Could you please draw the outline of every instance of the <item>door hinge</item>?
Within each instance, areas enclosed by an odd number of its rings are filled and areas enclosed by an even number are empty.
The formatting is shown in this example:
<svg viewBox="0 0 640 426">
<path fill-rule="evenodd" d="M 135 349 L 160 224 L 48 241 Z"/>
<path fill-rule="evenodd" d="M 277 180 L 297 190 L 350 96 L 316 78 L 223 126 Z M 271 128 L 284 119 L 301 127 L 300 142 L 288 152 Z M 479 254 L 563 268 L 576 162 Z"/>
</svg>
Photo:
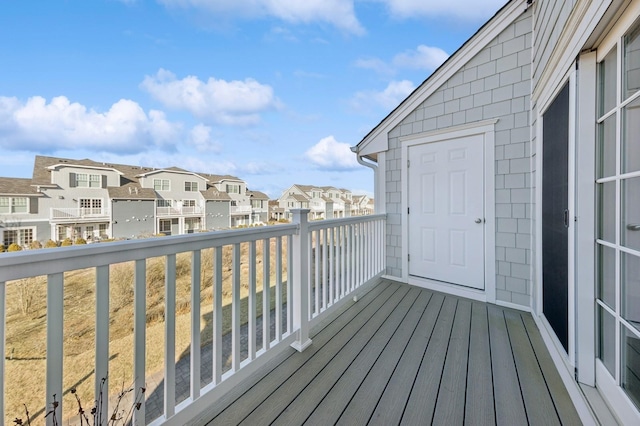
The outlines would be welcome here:
<svg viewBox="0 0 640 426">
<path fill-rule="evenodd" d="M 407 210 L 407 214 L 410 214 L 410 209 L 408 206 Z"/>
<path fill-rule="evenodd" d="M 410 160 L 407 160 L 407 168 L 411 167 L 410 166 Z"/>
<path fill-rule="evenodd" d="M 408 261 L 410 261 L 410 254 L 408 254 Z"/>
</svg>

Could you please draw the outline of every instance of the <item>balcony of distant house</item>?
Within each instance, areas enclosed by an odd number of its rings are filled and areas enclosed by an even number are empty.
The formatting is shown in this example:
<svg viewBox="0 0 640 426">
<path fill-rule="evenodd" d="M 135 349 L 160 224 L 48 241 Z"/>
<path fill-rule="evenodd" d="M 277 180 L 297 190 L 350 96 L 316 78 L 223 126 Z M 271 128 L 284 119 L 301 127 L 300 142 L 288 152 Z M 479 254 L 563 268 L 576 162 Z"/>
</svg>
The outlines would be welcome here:
<svg viewBox="0 0 640 426">
<path fill-rule="evenodd" d="M 78 207 L 56 208 L 50 208 L 50 221 L 56 223 L 74 223 L 86 221 L 106 220 L 110 220 L 110 211 L 107 207 L 102 205 L 102 203 L 95 203 L 91 204 L 86 204 Z"/>
<path fill-rule="evenodd" d="M 206 212 L 203 206 L 196 204 L 195 200 L 186 200 L 182 202 L 173 202 L 173 200 L 157 200 L 156 205 L 156 217 L 178 217 L 201 216 Z"/>
</svg>

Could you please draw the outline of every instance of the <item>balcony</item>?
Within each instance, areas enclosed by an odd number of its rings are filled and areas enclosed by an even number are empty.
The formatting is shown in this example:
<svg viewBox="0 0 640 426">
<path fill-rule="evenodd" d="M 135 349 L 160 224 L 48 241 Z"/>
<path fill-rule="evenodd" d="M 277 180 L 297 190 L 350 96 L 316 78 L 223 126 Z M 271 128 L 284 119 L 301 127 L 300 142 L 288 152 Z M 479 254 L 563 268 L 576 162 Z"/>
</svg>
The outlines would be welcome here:
<svg viewBox="0 0 640 426">
<path fill-rule="evenodd" d="M 42 383 L 28 386 L 29 391 L 42 388 L 41 407 L 28 407 L 41 418 L 57 394 L 56 422 L 72 422 L 76 403 L 69 389 L 90 381 L 93 394 L 83 399 L 101 401 L 101 411 L 110 413 L 116 401 L 112 392 L 102 399 L 102 389 L 119 388 L 112 363 L 125 351 L 113 349 L 110 295 L 121 283 L 113 268 L 125 261 L 132 266 L 132 334 L 129 339 L 133 396 L 142 404 L 132 412 L 134 424 L 269 424 L 331 424 L 335 423 L 422 424 L 502 423 L 511 424 L 576 424 L 580 422 L 530 314 L 436 293 L 382 279 L 385 268 L 385 215 L 309 222 L 305 210 L 295 212 L 293 223 L 248 229 L 166 237 L 0 255 L 0 289 L 1 349 L 6 355 L 7 296 L 20 279 L 46 276 L 41 294 L 46 294 L 46 353 Z M 95 339 L 89 348 L 87 374 L 68 378 L 75 363 L 65 351 L 67 340 L 75 335 L 67 329 L 74 310 L 87 308 L 69 304 L 67 293 L 72 277 L 86 268 L 94 272 Z M 151 336 L 150 261 L 159 258 L 164 266 L 160 343 Z M 185 257 L 190 265 L 186 333 L 176 333 L 184 319 L 176 295 L 179 285 L 177 277 Z M 3 389 L 0 411 L 5 424 L 20 414 Z M 0 364 L 0 386 L 5 390 L 16 361 L 8 357 Z M 156 372 L 149 368 L 152 349 L 160 344 L 161 365 Z M 226 294 L 230 303 L 222 305 Z M 52 414 L 46 424 L 54 424 Z"/>
<path fill-rule="evenodd" d="M 110 217 L 109 209 L 97 207 L 96 208 L 82 207 L 78 207 L 74 208 L 50 208 L 50 220 L 56 222 L 72 222 L 83 221 L 104 220 L 108 220 Z"/>
<path fill-rule="evenodd" d="M 156 207 L 156 217 L 179 216 L 201 216 L 204 212 L 204 208 L 199 206 L 178 206 L 174 207 Z"/>
<path fill-rule="evenodd" d="M 243 205 L 241 206 L 231 206 L 230 209 L 230 214 L 233 215 L 247 215 L 252 213 L 252 207 L 249 205 Z"/>
</svg>

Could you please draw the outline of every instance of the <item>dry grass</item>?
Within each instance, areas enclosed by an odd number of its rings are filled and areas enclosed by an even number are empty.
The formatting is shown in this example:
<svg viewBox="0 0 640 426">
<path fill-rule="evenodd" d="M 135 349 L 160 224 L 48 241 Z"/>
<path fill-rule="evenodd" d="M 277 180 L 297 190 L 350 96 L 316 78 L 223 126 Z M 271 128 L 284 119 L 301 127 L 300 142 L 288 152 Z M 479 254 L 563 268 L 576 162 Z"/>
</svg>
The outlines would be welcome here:
<svg viewBox="0 0 640 426">
<path fill-rule="evenodd" d="M 28 406 L 32 419 L 41 422 L 44 410 L 46 355 L 46 277 L 32 278 L 7 284 L 7 310 L 5 399 L 7 418 L 3 420 L 9 425 L 16 416 L 24 417 L 24 403 Z M 74 396 L 68 392 L 76 387 L 86 409 L 93 405 L 95 328 L 95 271 L 91 269 L 72 271 L 65 274 L 64 303 L 64 419 L 73 416 L 77 407 Z M 110 266 L 110 363 L 109 394 L 113 395 L 133 382 L 133 262 Z M 147 378 L 161 371 L 164 363 L 164 302 L 165 258 L 147 259 L 147 286 L 147 351 L 146 356 Z M 191 336 L 190 306 L 191 276 L 191 253 L 181 253 L 176 258 L 177 281 L 176 290 L 176 359 L 189 352 Z M 201 337 L 203 347 L 212 341 L 211 323 L 204 318 L 210 318 L 213 310 L 213 278 L 214 262 L 213 249 L 202 250 L 201 287 Z M 232 247 L 223 247 L 222 276 L 223 331 L 231 330 L 230 306 L 232 294 Z M 248 243 L 241 244 L 241 316 L 246 322 L 248 286 Z M 274 290 L 276 270 L 275 239 L 271 239 L 270 262 L 271 306 L 275 303 Z M 262 242 L 257 242 L 257 254 L 256 271 L 257 291 L 261 293 L 263 284 L 263 257 Z M 283 279 L 286 278 L 286 255 L 283 255 Z M 257 304 L 258 316 L 262 309 L 260 293 Z M 283 253 L 286 253 L 286 239 L 283 245 Z M 29 301 L 27 309 L 25 300 Z"/>
</svg>

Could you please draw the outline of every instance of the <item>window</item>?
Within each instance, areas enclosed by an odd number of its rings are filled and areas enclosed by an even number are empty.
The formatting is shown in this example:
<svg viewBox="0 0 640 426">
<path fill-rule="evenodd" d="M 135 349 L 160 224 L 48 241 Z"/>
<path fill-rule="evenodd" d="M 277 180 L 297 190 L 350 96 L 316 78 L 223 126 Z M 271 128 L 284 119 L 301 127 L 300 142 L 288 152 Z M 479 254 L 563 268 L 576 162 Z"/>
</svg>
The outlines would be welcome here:
<svg viewBox="0 0 640 426">
<path fill-rule="evenodd" d="M 74 176 L 76 177 L 75 182 L 75 187 L 83 187 L 100 188 L 101 186 L 102 179 L 101 175 L 95 174 L 78 173 Z"/>
<path fill-rule="evenodd" d="M 94 188 L 100 188 L 101 186 L 101 175 L 91 174 L 89 176 L 89 187 Z"/>
<path fill-rule="evenodd" d="M 79 202 L 80 211 L 81 215 L 97 215 L 102 214 L 102 199 L 88 199 L 80 199 Z"/>
<path fill-rule="evenodd" d="M 21 246 L 27 246 L 34 241 L 34 233 L 35 228 L 20 228 L 14 229 L 5 230 L 3 234 L 3 243 L 6 248 L 11 244 L 15 243 Z"/>
<path fill-rule="evenodd" d="M 162 233 L 166 235 L 171 235 L 171 219 L 161 219 L 159 223 L 159 232 Z"/>
<path fill-rule="evenodd" d="M 196 201 L 192 199 L 188 200 L 183 200 L 183 204 L 182 202 L 183 207 L 195 207 L 196 205 Z"/>
<path fill-rule="evenodd" d="M 28 213 L 29 209 L 29 199 L 26 197 L 0 197 L 0 213 Z"/>
<path fill-rule="evenodd" d="M 186 218 L 185 221 L 185 229 L 186 233 L 193 233 L 201 229 L 201 225 L 200 218 Z"/>
<path fill-rule="evenodd" d="M 251 200 L 251 206 L 254 208 L 263 208 L 263 200 Z"/>
<path fill-rule="evenodd" d="M 237 202 L 234 200 L 231 201 L 231 206 L 235 206 L 233 207 L 237 206 Z"/>
<path fill-rule="evenodd" d="M 240 192 L 240 185 L 234 184 L 227 184 L 226 187 L 226 192 L 229 193 L 239 194 Z"/>
<path fill-rule="evenodd" d="M 154 179 L 153 182 L 154 186 L 154 190 L 159 191 L 169 191 L 170 189 L 170 181 L 167 179 Z"/>
<path fill-rule="evenodd" d="M 157 202 L 157 207 L 171 207 L 172 205 L 172 200 L 166 199 L 158 199 Z"/>
<path fill-rule="evenodd" d="M 196 182 L 185 182 L 185 191 L 190 192 L 197 192 L 198 190 L 198 183 Z"/>
<path fill-rule="evenodd" d="M 108 224 L 99 224 L 99 237 L 102 238 L 108 238 Z"/>
<path fill-rule="evenodd" d="M 597 89 L 598 103 L 596 162 L 596 279 L 597 287 L 596 313 L 598 333 L 597 355 L 613 381 L 620 386 L 636 407 L 640 407 L 640 389 L 637 385 L 640 372 L 636 359 L 640 342 L 640 305 L 636 302 L 640 296 L 640 199 L 637 195 L 640 191 L 640 24 L 636 22 L 630 31 L 618 39 L 618 45 L 605 52 L 598 65 Z"/>
</svg>

